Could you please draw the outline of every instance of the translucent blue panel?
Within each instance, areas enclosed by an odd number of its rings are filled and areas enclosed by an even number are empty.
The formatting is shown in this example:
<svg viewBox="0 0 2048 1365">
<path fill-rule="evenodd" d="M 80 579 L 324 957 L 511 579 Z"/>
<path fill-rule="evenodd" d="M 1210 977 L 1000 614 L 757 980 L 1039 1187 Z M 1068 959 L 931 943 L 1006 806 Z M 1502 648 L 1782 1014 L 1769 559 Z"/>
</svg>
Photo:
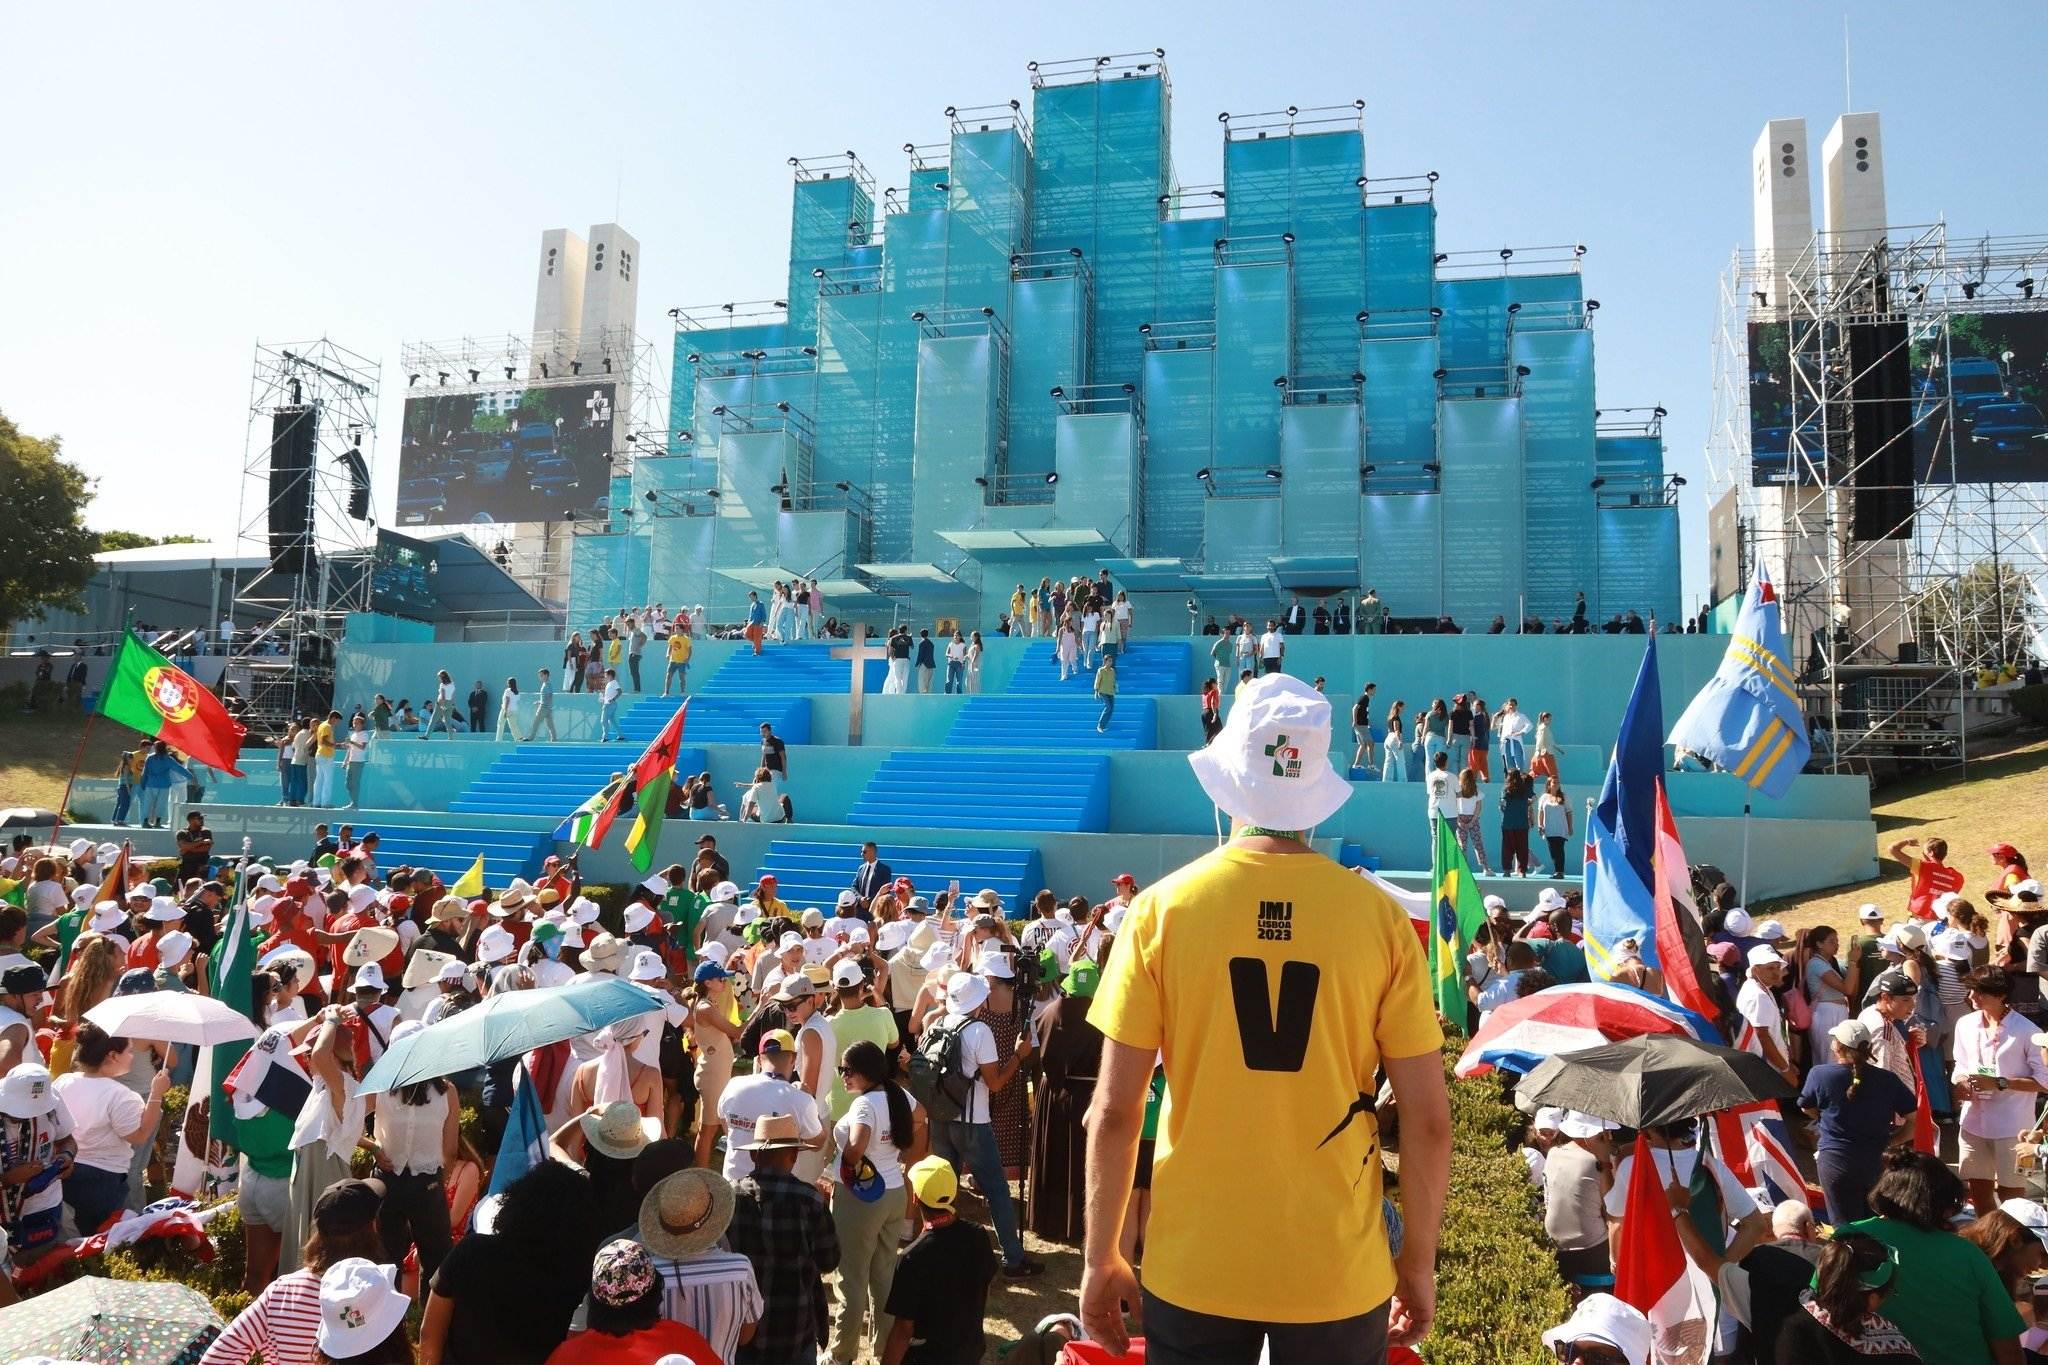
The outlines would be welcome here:
<svg viewBox="0 0 2048 1365">
<path fill-rule="evenodd" d="M 1593 500 L 1589 488 L 1595 473 L 1593 332 L 1580 328 L 1560 331 L 1516 331 L 1513 342 L 1513 361 L 1531 372 L 1521 380 L 1526 470 L 1526 531 L 1530 553 L 1525 570 L 1526 612 L 1549 622 L 1570 616 L 1576 592 L 1586 587 L 1586 571 L 1577 548 L 1586 545 L 1593 532 Z"/>
<path fill-rule="evenodd" d="M 718 511 L 721 565 L 793 567 L 781 564 L 776 531 L 781 495 L 771 490 L 797 462 L 796 443 L 787 432 L 728 432 L 720 446 Z"/>
<path fill-rule="evenodd" d="M 614 510 L 631 507 L 631 501 L 633 494 L 633 476 L 629 472 L 611 477 L 608 482 L 608 493 L 609 507 Z"/>
<path fill-rule="evenodd" d="M 1131 413 L 1062 414 L 1057 420 L 1057 456 L 1059 480 L 1054 490 L 1056 523 L 1064 527 L 1092 527 L 1103 532 L 1124 552 L 1134 548 L 1133 524 L 1136 505 L 1137 449 L 1135 422 Z"/>
<path fill-rule="evenodd" d="M 1079 277 L 1019 280 L 1012 286 L 1011 349 L 1008 426 L 1008 467 L 1011 473 L 1042 473 L 1053 469 L 1054 404 L 1049 391 L 1054 386 L 1073 388 L 1081 382 L 1081 364 L 1086 325 Z"/>
<path fill-rule="evenodd" d="M 851 539 L 853 524 L 847 511 L 822 509 L 777 514 L 775 535 L 778 562 L 798 576 L 809 576 L 823 571 L 836 576 L 843 575 L 853 543 Z"/>
<path fill-rule="evenodd" d="M 1224 146 L 1224 169 L 1228 230 L 1230 236 L 1276 235 L 1292 228 L 1292 151 L 1296 138 L 1279 137 L 1226 139 Z"/>
<path fill-rule="evenodd" d="M 1662 484 L 1664 469 L 1664 450 L 1661 438 L 1653 436 L 1599 436 L 1596 447 L 1597 472 L 1612 484 L 1623 485 L 1631 491 L 1639 489 L 1649 492 Z"/>
<path fill-rule="evenodd" d="M 1367 308 L 1373 311 L 1426 310 L 1434 303 L 1435 210 L 1432 203 L 1425 201 L 1405 204 L 1373 205 L 1364 210 Z"/>
<path fill-rule="evenodd" d="M 1225 168 L 1230 236 L 1293 233 L 1294 283 L 1297 332 L 1294 359 L 1299 373 L 1322 376 L 1349 374 L 1357 330 L 1356 313 L 1364 304 L 1363 218 L 1356 181 L 1363 169 L 1363 137 L 1354 131 L 1287 137 L 1226 141 Z"/>
<path fill-rule="evenodd" d="M 1214 445 L 1216 463 L 1223 467 L 1270 466 L 1277 462 L 1280 392 L 1274 381 L 1291 373 L 1292 294 L 1289 268 L 1276 265 L 1229 265 L 1216 269 L 1216 329 Z"/>
<path fill-rule="evenodd" d="M 571 540 L 569 611 L 570 621 L 587 621 L 617 611 L 622 605 L 637 605 L 648 601 L 648 549 L 646 540 L 639 535 L 577 535 Z"/>
<path fill-rule="evenodd" d="M 1079 246 L 1092 262 L 1095 257 L 1096 207 L 1099 111 L 1095 84 L 1042 85 L 1033 92 L 1033 243 L 1041 251 Z"/>
<path fill-rule="evenodd" d="M 1434 617 L 1442 612 L 1441 547 L 1441 496 L 1435 494 L 1401 495 L 1368 494 L 1359 500 L 1362 523 L 1362 582 L 1368 587 L 1375 588 L 1392 615 L 1399 617 Z"/>
<path fill-rule="evenodd" d="M 1283 552 L 1290 555 L 1355 555 L 1359 536 L 1358 499 L 1360 452 L 1360 409 L 1355 403 L 1290 404 L 1281 410 L 1281 497 L 1283 508 Z"/>
<path fill-rule="evenodd" d="M 1437 286 L 1437 304 L 1445 311 L 1439 329 L 1442 366 L 1454 370 L 1506 364 L 1508 279 L 1497 277 L 1443 281 Z"/>
<path fill-rule="evenodd" d="M 1523 527 L 1523 483 L 1520 402 L 1515 399 L 1472 399 L 1443 402 L 1440 420 L 1441 493 L 1443 504 L 1443 568 L 1445 611 L 1466 631 L 1483 631 L 1496 614 L 1517 621 L 1522 589 Z"/>
<path fill-rule="evenodd" d="M 1155 286 L 1159 245 L 1159 196 L 1167 190 L 1165 82 L 1156 76 L 1096 83 L 1100 113 L 1100 157 L 1097 169 L 1097 229 L 1094 256 L 1096 317 L 1090 345 L 1091 379 L 1098 383 L 1137 383 L 1141 369 L 1141 340 L 1136 328 L 1157 314 Z"/>
<path fill-rule="evenodd" d="M 912 560 L 952 566 L 962 555 L 940 537 L 939 532 L 975 526 L 982 496 L 973 480 L 989 470 L 994 436 L 996 347 L 991 335 L 986 334 L 922 339 L 918 355 L 915 433 L 910 481 L 913 530 L 910 551 Z"/>
<path fill-rule="evenodd" d="M 847 480 L 869 490 L 873 482 L 882 295 L 878 289 L 859 293 L 835 292 L 820 297 L 817 315 L 817 392 L 815 413 L 814 479 L 824 484 Z"/>
<path fill-rule="evenodd" d="M 717 518 L 710 516 L 678 516 L 657 516 L 644 521 L 640 528 L 646 535 L 649 558 L 649 593 L 652 599 L 672 607 L 702 603 L 709 607 L 724 605 L 732 591 L 713 579 L 712 569 Z"/>
<path fill-rule="evenodd" d="M 911 465 L 917 394 L 919 331 L 911 312 L 941 308 L 944 302 L 947 214 L 942 210 L 894 214 L 887 219 L 883 278 L 884 296 L 878 330 L 879 367 L 875 408 L 875 439 L 870 492 L 875 512 L 875 553 L 879 562 L 903 561 L 912 557 Z"/>
<path fill-rule="evenodd" d="M 1602 508 L 1597 514 L 1597 593 L 1589 592 L 1589 607 L 1598 620 L 1634 609 L 1647 621 L 1653 614 L 1659 623 L 1680 620 L 1679 532 L 1678 511 L 1673 506 Z"/>
<path fill-rule="evenodd" d="M 816 281 L 812 273 L 815 268 L 836 269 L 843 265 L 848 242 L 857 235 L 864 237 L 872 218 L 872 207 L 867 194 L 854 180 L 843 176 L 797 181 L 794 186 L 787 296 L 790 329 L 797 334 L 809 334 L 815 323 Z"/>
<path fill-rule="evenodd" d="M 774 348 L 803 344 L 791 340 L 792 330 L 784 322 L 724 328 L 678 331 L 675 337 L 672 364 L 670 426 L 667 438 L 671 454 L 688 455 L 691 451 L 691 443 L 682 441 L 676 433 L 694 430 L 694 393 L 699 366 L 687 358 L 694 353 L 729 353 L 761 347 Z"/>
<path fill-rule="evenodd" d="M 1193 559 L 1201 549 L 1203 490 L 1194 475 L 1212 464 L 1212 348 L 1184 349 L 1155 350 L 1146 354 L 1143 387 L 1147 428 L 1144 480 L 1145 538 L 1140 553 L 1149 556 L 1179 556 Z"/>
<path fill-rule="evenodd" d="M 1281 507 L 1279 498 L 1234 498 L 1210 497 L 1203 502 L 1206 565 L 1210 572 L 1269 572 L 1272 556 L 1281 553 Z"/>
<path fill-rule="evenodd" d="M 910 176 L 908 203 L 909 210 L 915 214 L 946 207 L 950 192 L 949 169 L 943 166 L 914 169 Z"/>
<path fill-rule="evenodd" d="M 1170 220 L 1160 224 L 1156 301 L 1158 316 L 1148 321 L 1183 321 L 1213 318 L 1215 305 L 1214 242 L 1223 232 L 1222 218 Z"/>
<path fill-rule="evenodd" d="M 993 307 L 1000 316 L 1008 312 L 1011 255 L 1026 246 L 1029 227 L 1027 189 L 1029 167 L 1022 139 L 1014 129 L 956 134 L 951 152 L 946 303 L 949 308 Z"/>
<path fill-rule="evenodd" d="M 846 256 L 846 267 L 851 272 L 862 272 L 879 269 L 882 263 L 883 248 L 879 241 L 872 243 L 849 247 Z"/>
<path fill-rule="evenodd" d="M 1438 347 L 1433 335 L 1407 339 L 1366 340 L 1360 343 L 1360 370 L 1367 376 L 1364 391 L 1368 462 L 1421 465 L 1436 458 L 1437 383 L 1432 374 L 1438 366 Z"/>
</svg>

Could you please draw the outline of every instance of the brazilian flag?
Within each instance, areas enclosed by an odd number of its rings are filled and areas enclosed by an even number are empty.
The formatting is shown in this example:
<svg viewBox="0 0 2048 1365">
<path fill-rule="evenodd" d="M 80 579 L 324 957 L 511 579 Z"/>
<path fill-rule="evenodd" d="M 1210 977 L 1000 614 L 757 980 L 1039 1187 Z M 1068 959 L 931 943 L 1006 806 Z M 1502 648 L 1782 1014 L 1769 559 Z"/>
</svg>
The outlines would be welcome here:
<svg viewBox="0 0 2048 1365">
<path fill-rule="evenodd" d="M 1459 846 L 1451 823 L 1432 813 L 1433 830 L 1432 881 L 1434 890 L 1430 945 L 1430 956 L 1437 1007 L 1449 1025 L 1462 1031 L 1466 1021 L 1468 1003 L 1465 991 L 1465 963 L 1477 933 L 1486 921 L 1483 899 L 1469 864 Z"/>
</svg>

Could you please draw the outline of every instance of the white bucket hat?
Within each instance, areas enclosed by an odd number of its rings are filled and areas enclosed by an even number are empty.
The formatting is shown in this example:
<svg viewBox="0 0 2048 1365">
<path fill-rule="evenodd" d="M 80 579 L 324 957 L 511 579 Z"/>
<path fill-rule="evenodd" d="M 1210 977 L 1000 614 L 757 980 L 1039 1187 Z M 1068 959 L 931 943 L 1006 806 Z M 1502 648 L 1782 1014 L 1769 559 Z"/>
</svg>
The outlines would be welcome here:
<svg viewBox="0 0 2048 1365">
<path fill-rule="evenodd" d="M 510 932 L 495 924 L 489 927 L 479 936 L 475 948 L 475 961 L 481 965 L 497 963 L 511 956 L 516 949 L 517 944 Z"/>
<path fill-rule="evenodd" d="M 319 1291 L 320 1315 L 317 1343 L 320 1353 L 337 1361 L 366 1354 L 389 1338 L 401 1325 L 410 1307 L 411 1299 L 397 1288 L 397 1267 L 375 1264 L 365 1258 L 351 1257 L 330 1266 L 321 1278 Z"/>
<path fill-rule="evenodd" d="M 1639 1310 L 1608 1294 L 1596 1292 L 1582 1300 L 1568 1321 L 1543 1333 L 1541 1339 L 1545 1346 L 1553 1348 L 1585 1341 L 1598 1342 L 1618 1350 L 1629 1365 L 1648 1365 L 1652 1343 L 1652 1330 L 1648 1320 Z"/>
<path fill-rule="evenodd" d="M 623 927 L 628 934 L 637 933 L 648 927 L 655 919 L 654 911 L 648 906 L 636 902 L 626 908 L 623 918 Z"/>
<path fill-rule="evenodd" d="M 949 1012 L 960 1016 L 972 1015 L 986 1000 L 989 993 L 989 986 L 986 979 L 973 973 L 961 972 L 950 979 L 946 987 L 946 999 Z"/>
<path fill-rule="evenodd" d="M 1330 706 L 1323 694 L 1285 673 L 1256 678 L 1242 688 L 1221 732 L 1208 746 L 1188 757 L 1200 784 L 1214 805 L 1244 823 L 1277 830 L 1306 831 L 1331 817 L 1352 794 L 1352 785 L 1329 764 Z"/>
</svg>

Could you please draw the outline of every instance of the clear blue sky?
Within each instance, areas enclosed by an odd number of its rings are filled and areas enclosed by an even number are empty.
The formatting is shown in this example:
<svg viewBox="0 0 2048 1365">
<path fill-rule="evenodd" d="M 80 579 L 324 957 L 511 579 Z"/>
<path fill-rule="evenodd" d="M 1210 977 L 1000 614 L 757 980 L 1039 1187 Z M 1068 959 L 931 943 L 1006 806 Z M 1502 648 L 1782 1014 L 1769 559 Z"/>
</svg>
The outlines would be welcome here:
<svg viewBox="0 0 2048 1365">
<path fill-rule="evenodd" d="M 405 340 L 526 330 L 538 232 L 618 218 L 643 242 L 642 331 L 666 347 L 668 306 L 774 296 L 781 288 L 789 210 L 787 157 L 856 149 L 884 184 L 903 184 L 901 144 L 944 139 L 943 107 L 1029 98 L 1025 62 L 1165 47 L 1175 90 L 1175 159 L 1185 182 L 1220 179 L 1219 113 L 1365 100 L 1371 174 L 1439 171 L 1439 242 L 1447 250 L 1583 241 L 1597 321 L 1601 403 L 1664 403 L 1671 463 L 1700 493 L 1717 273 L 1749 236 L 1748 151 L 1767 117 L 1805 116 L 1813 149 L 1843 105 L 1843 8 L 1777 3 L 1126 5 L 429 4 L 120 6 L 88 16 L 66 5 L 8 6 L 0 24 L 9 77 L 0 91 L 0 408 L 30 432 L 62 434 L 69 455 L 100 479 L 94 526 L 223 536 L 233 531 L 253 343 L 328 335 L 386 363 L 377 481 L 389 508 Z M 1950 21 L 1938 7 L 1851 4 L 1855 105 L 1884 115 L 1892 222 L 1947 220 L 1959 233 L 2041 231 L 2048 203 L 2037 141 L 2048 121 L 2037 6 L 1988 3 Z M 1687 601 L 1705 577 L 1699 497 L 1687 498 Z"/>
</svg>

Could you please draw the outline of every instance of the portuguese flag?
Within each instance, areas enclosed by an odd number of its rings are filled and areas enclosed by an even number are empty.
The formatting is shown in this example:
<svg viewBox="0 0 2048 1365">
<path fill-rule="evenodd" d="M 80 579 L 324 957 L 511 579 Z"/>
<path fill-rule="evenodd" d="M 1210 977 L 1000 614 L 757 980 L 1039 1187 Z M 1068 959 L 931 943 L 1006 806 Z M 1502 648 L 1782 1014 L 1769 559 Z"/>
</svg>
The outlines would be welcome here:
<svg viewBox="0 0 2048 1365">
<path fill-rule="evenodd" d="M 164 742 L 199 761 L 236 776 L 243 775 L 236 764 L 245 728 L 228 714 L 221 702 L 211 691 L 129 630 L 125 634 L 101 693 L 97 713 Z"/>
</svg>

